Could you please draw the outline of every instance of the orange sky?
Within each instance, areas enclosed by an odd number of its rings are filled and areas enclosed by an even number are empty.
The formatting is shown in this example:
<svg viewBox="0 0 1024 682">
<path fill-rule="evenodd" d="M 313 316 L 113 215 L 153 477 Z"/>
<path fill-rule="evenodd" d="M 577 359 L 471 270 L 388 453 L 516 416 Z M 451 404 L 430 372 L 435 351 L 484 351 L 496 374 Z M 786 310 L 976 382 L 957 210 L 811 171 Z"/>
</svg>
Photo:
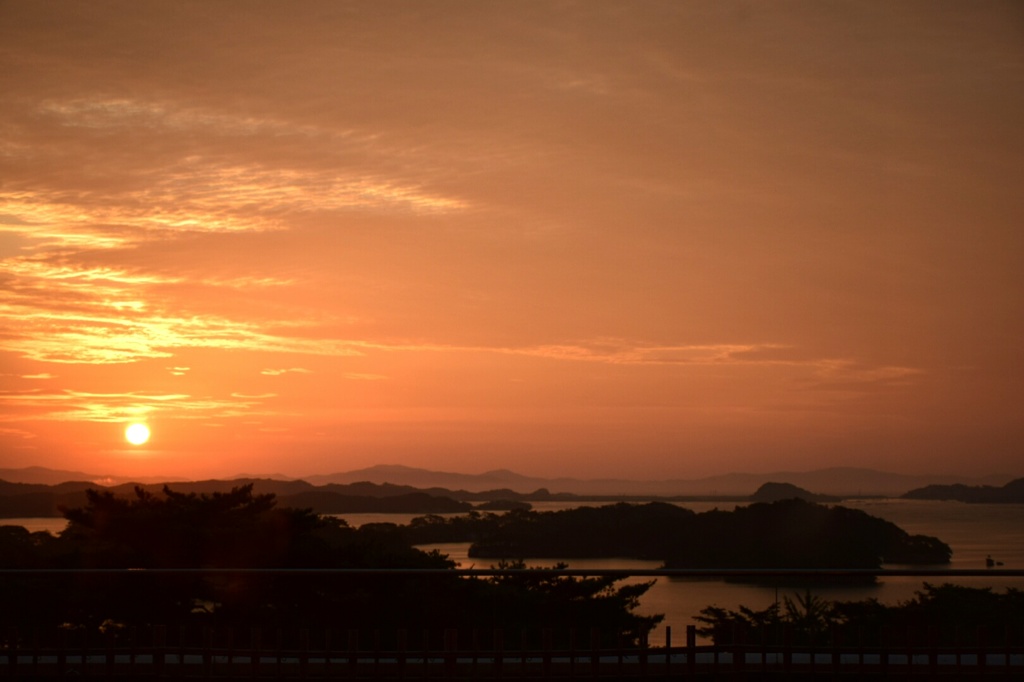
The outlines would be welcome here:
<svg viewBox="0 0 1024 682">
<path fill-rule="evenodd" d="M 903 472 L 1019 475 L 1024 443 L 1024 8 L 1019 2 L 258 2 L 68 2 L 0 1 L 0 467 L 46 466 L 109 474 L 201 477 L 274 472 L 302 476 L 390 463 L 466 473 L 506 467 L 527 474 L 661 478 L 851 465 Z M 147 421 L 154 436 L 141 448 L 125 443 L 124 426 Z"/>
</svg>

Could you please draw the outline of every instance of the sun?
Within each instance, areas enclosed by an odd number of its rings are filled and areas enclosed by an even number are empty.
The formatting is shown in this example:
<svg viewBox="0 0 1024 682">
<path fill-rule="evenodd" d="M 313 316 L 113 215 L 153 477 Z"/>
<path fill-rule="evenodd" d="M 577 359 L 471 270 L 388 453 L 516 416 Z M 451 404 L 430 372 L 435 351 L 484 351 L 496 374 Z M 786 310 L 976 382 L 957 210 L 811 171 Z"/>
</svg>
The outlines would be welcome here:
<svg viewBox="0 0 1024 682">
<path fill-rule="evenodd" d="M 140 423 L 131 423 L 125 430 L 125 437 L 128 442 L 134 445 L 141 445 L 147 442 L 150 437 L 150 430 L 147 425 Z"/>
</svg>

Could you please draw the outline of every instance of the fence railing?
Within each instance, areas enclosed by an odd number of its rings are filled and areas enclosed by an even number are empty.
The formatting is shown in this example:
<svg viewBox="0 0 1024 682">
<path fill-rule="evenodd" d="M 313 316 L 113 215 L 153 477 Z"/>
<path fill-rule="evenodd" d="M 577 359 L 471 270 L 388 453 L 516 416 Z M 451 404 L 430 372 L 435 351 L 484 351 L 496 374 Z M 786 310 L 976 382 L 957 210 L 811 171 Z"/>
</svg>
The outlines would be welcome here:
<svg viewBox="0 0 1024 682">
<path fill-rule="evenodd" d="M 1024 680 L 1024 631 L 1004 634 L 999 645 L 990 645 L 985 632 L 977 633 L 978 644 L 964 647 L 940 646 L 925 633 L 890 633 L 892 638 L 870 646 L 854 632 L 837 628 L 820 645 L 796 644 L 784 633 L 782 643 L 736 641 L 727 645 L 697 645 L 694 625 L 686 628 L 685 645 L 674 644 L 671 627 L 665 628 L 665 643 L 657 647 L 644 642 L 638 647 L 596 645 L 604 634 L 569 632 L 569 646 L 553 647 L 554 633 L 548 630 L 517 634 L 515 646 L 506 646 L 506 633 L 500 630 L 487 632 L 444 630 L 437 633 L 393 632 L 397 646 L 380 647 L 379 634 L 355 631 L 293 632 L 204 628 L 197 631 L 157 626 L 119 634 L 83 637 L 76 633 L 44 643 L 37 632 L 9 632 L 7 649 L 0 649 L 0 679 L 82 677 L 124 678 L 165 677 L 312 679 L 403 679 L 430 678 L 486 680 L 509 679 L 676 679 L 723 673 L 768 676 L 838 675 L 920 677 L 952 676 L 957 679 L 991 675 Z"/>
<path fill-rule="evenodd" d="M 935 629 L 874 631 L 852 625 L 835 627 L 811 640 L 800 640 L 789 626 L 749 633 L 737 628 L 723 644 L 700 644 L 694 626 L 687 626 L 678 642 L 670 625 L 663 628 L 664 641 L 629 643 L 596 629 L 557 632 L 541 623 L 535 629 L 513 632 L 490 630 L 380 631 L 152 626 L 123 628 L 112 624 L 102 632 L 71 629 L 42 630 L 14 627 L 0 634 L 0 678 L 15 679 L 78 676 L 135 678 L 154 677 L 178 678 L 373 679 L 688 679 L 725 674 L 756 679 L 829 676 L 969 679 L 992 676 L 1024 680 L 1024 628 L 992 632 L 983 627 L 959 634 L 952 643 L 940 640 Z M 926 578 L 995 577 L 1024 577 L 1024 571 L 1004 569 L 985 570 L 741 569 L 726 570 L 654 569 L 647 570 L 517 569 L 12 569 L 0 570 L 0 581 L 6 575 L 104 574 L 129 580 L 137 575 L 255 573 L 296 576 L 335 573 L 341 575 L 455 574 L 469 578 L 516 575 L 686 577 L 813 579 L 874 576 L 909 576 Z"/>
</svg>

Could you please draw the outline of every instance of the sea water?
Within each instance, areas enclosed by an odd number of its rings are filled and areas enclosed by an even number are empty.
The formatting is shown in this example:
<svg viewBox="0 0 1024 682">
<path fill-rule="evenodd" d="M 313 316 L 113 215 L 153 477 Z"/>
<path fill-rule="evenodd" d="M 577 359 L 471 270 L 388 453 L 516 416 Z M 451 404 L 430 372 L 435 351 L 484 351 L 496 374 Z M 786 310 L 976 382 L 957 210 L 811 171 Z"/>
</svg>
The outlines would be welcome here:
<svg viewBox="0 0 1024 682">
<path fill-rule="evenodd" d="M 953 549 L 952 563 L 928 568 L 985 569 L 988 556 L 1003 563 L 1002 568 L 1024 569 L 1024 504 L 968 504 L 956 502 L 887 499 L 847 500 L 840 504 L 892 522 L 909 533 L 935 536 Z M 642 598 L 638 612 L 642 614 L 664 614 L 662 624 L 652 635 L 652 645 L 664 640 L 664 626 L 671 626 L 675 643 L 704 607 L 715 606 L 735 610 L 741 605 L 762 611 L 800 589 L 791 587 L 777 587 L 710 579 L 689 579 L 660 577 Z M 869 585 L 814 585 L 812 593 L 825 599 L 848 601 L 872 599 L 891 605 L 913 599 L 926 580 L 936 583 L 947 582 L 934 578 L 901 577 L 889 577 Z M 596 559 L 547 558 L 527 560 L 527 566 L 551 566 L 560 562 L 577 569 L 652 569 L 661 567 L 661 562 L 630 559 Z M 437 549 L 446 554 L 462 568 L 489 568 L 494 561 L 468 557 L 469 543 L 446 543 L 420 547 L 424 549 Z M 995 578 L 979 577 L 948 580 L 964 586 L 1024 589 L 1024 578 Z M 716 508 L 726 511 L 748 503 L 688 502 L 679 505 L 699 513 Z M 534 504 L 536 511 L 554 511 L 582 505 L 560 502 Z M 624 583 L 645 582 L 652 578 L 629 578 Z M 884 568 L 915 568 L 911 566 L 885 566 Z"/>
</svg>

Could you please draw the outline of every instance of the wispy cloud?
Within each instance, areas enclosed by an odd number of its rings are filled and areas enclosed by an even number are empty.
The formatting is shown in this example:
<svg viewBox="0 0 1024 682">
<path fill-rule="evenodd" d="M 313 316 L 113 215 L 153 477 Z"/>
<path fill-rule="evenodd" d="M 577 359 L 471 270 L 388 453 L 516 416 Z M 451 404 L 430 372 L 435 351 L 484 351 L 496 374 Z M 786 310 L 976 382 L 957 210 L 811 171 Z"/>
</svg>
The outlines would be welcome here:
<svg viewBox="0 0 1024 682">
<path fill-rule="evenodd" d="M 162 394 L 139 392 L 103 393 L 63 390 L 50 392 L 35 391 L 27 392 L 8 391 L 0 392 L 0 404 L 5 406 L 5 414 L 0 421 L 9 422 L 47 420 L 93 422 L 116 422 L 165 415 L 180 419 L 198 419 L 249 416 L 259 413 L 258 407 L 262 399 L 258 396 L 232 396 L 229 400 L 210 397 L 197 397 L 187 394 Z"/>
<path fill-rule="evenodd" d="M 274 369 L 270 368 L 262 370 L 260 373 L 268 376 L 279 376 L 288 373 L 293 373 L 306 374 L 313 373 L 309 370 L 304 368 L 294 367 L 296 368 Z"/>
<path fill-rule="evenodd" d="M 467 200 L 432 192 L 416 179 L 395 171 L 390 159 L 407 157 L 408 149 L 382 144 L 379 134 L 297 124 L 292 121 L 246 116 L 181 105 L 175 102 L 98 98 L 82 98 L 66 101 L 49 100 L 31 113 L 64 128 L 80 129 L 86 142 L 98 134 L 96 154 L 106 154 L 108 135 L 147 130 L 147 144 L 158 144 L 152 159 L 139 155 L 132 157 L 133 167 L 119 168 L 113 161 L 104 171 L 105 185 L 100 193 L 83 177 L 77 190 L 64 171 L 63 182 L 9 183 L 0 194 L 1 229 L 15 232 L 46 248 L 111 248 L 188 233 L 235 233 L 287 229 L 285 215 L 308 212 L 343 211 L 350 209 L 444 213 L 468 209 Z M 301 155 L 279 158 L 268 164 L 245 151 L 252 146 L 286 137 L 296 140 L 296 147 L 334 150 L 335 158 L 313 162 Z M 60 161 L 62 149 L 39 137 L 34 145 L 5 144 L 6 154 L 29 165 L 45 156 L 50 164 Z M 201 153 L 180 142 L 182 134 L 223 141 Z M 377 162 L 354 164 L 351 159 L 368 157 Z"/>
</svg>

